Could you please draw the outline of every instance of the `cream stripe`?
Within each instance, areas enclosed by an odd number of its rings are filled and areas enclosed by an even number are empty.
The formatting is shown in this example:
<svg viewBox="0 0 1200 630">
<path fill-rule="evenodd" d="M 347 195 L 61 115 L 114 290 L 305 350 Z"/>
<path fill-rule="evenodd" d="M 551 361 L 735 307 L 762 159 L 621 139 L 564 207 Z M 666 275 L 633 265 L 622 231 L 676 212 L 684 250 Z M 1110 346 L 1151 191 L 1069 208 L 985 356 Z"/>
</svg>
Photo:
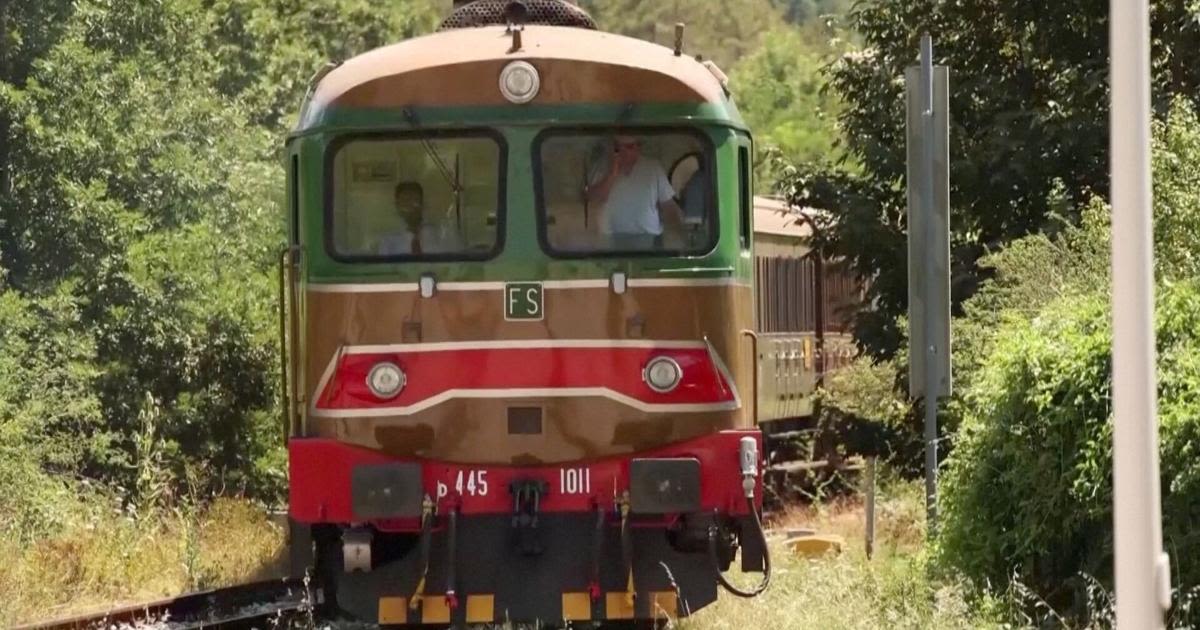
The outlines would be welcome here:
<svg viewBox="0 0 1200 630">
<path fill-rule="evenodd" d="M 437 291 L 455 292 L 464 291 L 502 291 L 504 287 L 504 282 L 437 282 L 436 287 Z"/>
<path fill-rule="evenodd" d="M 717 351 L 705 337 L 704 344 L 715 366 L 719 373 L 719 377 L 727 384 L 738 408 L 742 405 L 737 385 L 727 367 Z"/>
<path fill-rule="evenodd" d="M 726 286 L 738 286 L 749 287 L 750 283 L 742 282 L 735 278 L 710 278 L 688 279 L 648 278 L 632 278 L 628 280 L 629 287 L 651 287 L 656 288 L 679 287 Z"/>
<path fill-rule="evenodd" d="M 322 284 L 308 283 L 307 291 L 317 293 L 410 293 L 419 291 L 419 285 L 415 283 L 346 283 Z M 667 278 L 632 278 L 627 281 L 630 288 L 710 287 L 715 286 L 733 286 L 749 288 L 750 284 L 734 278 L 709 278 L 689 279 Z M 544 288 L 553 290 L 574 289 L 591 289 L 606 288 L 610 286 L 610 279 L 581 279 L 579 280 L 550 280 L 540 281 Z M 453 292 L 460 291 L 502 291 L 507 282 L 438 282 L 437 291 Z M 540 282 L 537 280 L 515 280 L 511 282 Z"/>
<path fill-rule="evenodd" d="M 610 285 L 610 279 L 580 279 L 578 280 L 550 280 L 542 281 L 543 287 L 547 289 L 583 289 L 608 288 Z"/>
<path fill-rule="evenodd" d="M 488 350 L 494 349 L 601 348 L 622 348 L 703 349 L 707 347 L 703 341 L 685 340 L 600 339 L 512 339 L 510 340 L 492 340 L 368 345 L 346 346 L 344 350 L 345 354 L 365 354 L 395 352 L 430 352 L 479 349 Z"/>
<path fill-rule="evenodd" d="M 318 284 L 310 283 L 306 285 L 307 292 L 320 293 L 384 293 L 415 292 L 419 291 L 419 285 L 415 283 L 368 283 L 346 284 Z"/>
<path fill-rule="evenodd" d="M 324 371 L 320 380 L 313 399 L 312 407 L 315 409 L 316 403 L 319 398 L 324 392 L 329 382 L 332 378 L 340 361 L 341 358 L 345 352 L 345 347 L 341 346 L 337 350 Z"/>
</svg>

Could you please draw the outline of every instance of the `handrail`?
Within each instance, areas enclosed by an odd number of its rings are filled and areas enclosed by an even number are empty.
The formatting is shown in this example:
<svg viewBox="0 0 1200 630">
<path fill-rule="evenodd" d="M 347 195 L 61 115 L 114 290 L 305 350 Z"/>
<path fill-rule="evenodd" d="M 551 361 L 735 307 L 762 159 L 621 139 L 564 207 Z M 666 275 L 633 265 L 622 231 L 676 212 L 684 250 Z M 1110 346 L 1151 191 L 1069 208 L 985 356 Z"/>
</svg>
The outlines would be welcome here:
<svg viewBox="0 0 1200 630">
<path fill-rule="evenodd" d="M 719 267 L 699 267 L 677 268 L 662 268 L 654 270 L 655 273 L 664 274 L 682 274 L 697 275 L 707 273 L 734 274 L 736 270 L 733 266 L 721 266 Z"/>
<path fill-rule="evenodd" d="M 751 341 L 753 358 L 751 362 L 753 374 L 752 376 L 753 396 L 753 421 L 757 427 L 759 420 L 759 408 L 760 404 L 759 395 L 759 337 L 756 331 L 748 329 L 742 329 L 741 335 L 750 337 Z"/>
<path fill-rule="evenodd" d="M 292 404 L 289 409 L 292 435 L 299 435 L 305 432 L 303 411 L 305 402 L 305 386 L 302 380 L 301 357 L 299 353 L 301 346 L 301 332 L 300 321 L 301 315 L 300 272 L 304 252 L 303 245 L 292 245 L 289 272 L 289 303 L 291 307 L 289 312 L 290 336 L 293 351 L 290 357 L 291 375 L 291 390 Z"/>
<path fill-rule="evenodd" d="M 278 272 L 279 276 L 278 287 L 279 340 L 280 346 L 280 392 L 281 424 L 285 445 L 291 433 L 292 416 L 288 374 L 289 368 L 287 302 L 287 282 L 289 274 L 292 246 L 284 245 L 278 255 Z"/>
<path fill-rule="evenodd" d="M 297 434 L 298 424 L 296 413 L 299 396 L 295 390 L 299 380 L 298 367 L 295 363 L 296 353 L 288 351 L 298 347 L 298 296 L 296 292 L 296 272 L 302 250 L 299 245 L 289 245 L 281 248 L 278 259 L 279 267 L 279 284 L 278 289 L 280 356 L 280 379 L 282 408 L 281 419 L 285 440 L 289 437 Z"/>
</svg>

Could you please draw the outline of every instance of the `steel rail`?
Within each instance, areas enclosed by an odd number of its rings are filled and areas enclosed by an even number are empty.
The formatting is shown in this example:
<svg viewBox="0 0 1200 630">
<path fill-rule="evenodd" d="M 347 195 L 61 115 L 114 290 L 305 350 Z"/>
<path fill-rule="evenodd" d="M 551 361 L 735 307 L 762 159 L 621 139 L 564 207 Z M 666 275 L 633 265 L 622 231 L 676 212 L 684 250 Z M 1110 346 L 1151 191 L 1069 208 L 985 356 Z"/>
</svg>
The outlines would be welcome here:
<svg viewBox="0 0 1200 630">
<path fill-rule="evenodd" d="M 314 613 L 323 603 L 323 593 L 319 586 L 297 578 L 261 582 L 186 594 L 181 596 L 110 609 L 101 612 L 19 626 L 14 630 L 84 630 L 119 627 L 135 627 L 142 624 L 179 630 L 206 628 L 235 629 L 289 627 L 287 623 L 278 623 L 281 617 L 297 614 Z"/>
</svg>

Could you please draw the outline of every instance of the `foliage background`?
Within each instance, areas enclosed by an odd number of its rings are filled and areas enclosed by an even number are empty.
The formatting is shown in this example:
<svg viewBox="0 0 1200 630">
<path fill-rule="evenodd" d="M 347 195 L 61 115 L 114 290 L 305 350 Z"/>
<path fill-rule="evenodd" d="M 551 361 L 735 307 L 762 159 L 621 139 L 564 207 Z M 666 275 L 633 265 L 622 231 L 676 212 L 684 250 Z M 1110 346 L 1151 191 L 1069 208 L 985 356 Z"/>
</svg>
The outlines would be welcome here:
<svg viewBox="0 0 1200 630">
<path fill-rule="evenodd" d="M 967 387 L 954 409 L 963 422 L 943 478 L 943 524 L 938 547 L 939 563 L 979 584 L 1001 589 L 1015 580 L 1077 618 L 1086 617 L 1088 579 L 1111 585 L 1112 547 L 1112 487 L 1111 314 L 1109 280 L 1109 207 L 1095 199 L 1085 208 L 1081 224 L 1064 226 L 1054 234 L 1030 235 L 984 260 L 996 274 L 965 306 L 967 315 L 958 323 L 963 335 L 956 362 Z M 1200 582 L 1200 543 L 1193 526 L 1200 514 L 1200 461 L 1196 457 L 1200 434 L 1200 293 L 1194 258 L 1200 232 L 1200 119 L 1190 101 L 1180 98 L 1154 128 L 1155 244 L 1158 299 L 1156 313 L 1164 541 L 1172 559 L 1173 583 L 1177 588 L 1174 624 L 1180 628 L 1200 623 L 1191 601 Z"/>
<path fill-rule="evenodd" d="M 449 0 L 46 0 L 0 4 L 0 487 L 0 539 L 24 543 L 113 518 L 134 519 L 214 494 L 246 494 L 269 504 L 281 500 L 283 459 L 276 407 L 275 258 L 281 239 L 279 138 L 290 126 L 309 78 L 323 63 L 431 30 Z M 1111 536 L 1108 490 L 1110 445 L 1107 178 L 1107 22 L 1103 3 L 862 0 L 764 0 L 584 1 L 604 26 L 631 35 L 667 43 L 675 21 L 688 22 L 687 50 L 715 60 L 729 72 L 740 108 L 757 133 L 759 191 L 781 193 L 795 204 L 827 209 L 821 247 L 870 280 L 868 308 L 856 322 L 857 339 L 871 356 L 830 380 L 823 421 L 847 431 L 857 451 L 888 454 L 898 468 L 919 469 L 919 428 L 902 394 L 905 281 L 902 74 L 924 29 L 935 34 L 937 57 L 952 69 L 952 181 L 956 396 L 946 408 L 945 522 L 933 561 L 982 588 L 1026 585 L 1058 606 L 1081 607 L 1079 571 L 1105 579 Z M 1153 1 L 1156 201 L 1165 526 L 1180 585 L 1200 586 L 1192 522 L 1200 518 L 1197 449 L 1200 270 L 1200 127 L 1194 111 L 1200 80 L 1200 24 L 1189 2 Z"/>
<path fill-rule="evenodd" d="M 734 65 L 731 74 L 735 99 L 747 123 L 754 132 L 755 147 L 756 189 L 761 194 L 775 194 L 783 177 L 785 165 L 794 162 L 813 164 L 835 164 L 847 157 L 838 138 L 837 118 L 842 110 L 840 98 L 825 88 L 823 70 L 851 45 L 846 35 L 837 25 L 836 16 L 827 20 L 815 20 L 800 27 L 785 25 L 774 28 L 763 35 L 761 46 Z"/>
<path fill-rule="evenodd" d="M 1036 0 L 997 3 L 986 0 L 963 0 L 959 2 L 872 0 L 854 4 L 846 23 L 862 46 L 838 58 L 825 74 L 829 91 L 843 103 L 838 118 L 847 164 L 811 164 L 796 158 L 787 170 L 780 189 L 795 205 L 829 210 L 823 230 L 825 251 L 845 258 L 861 277 L 870 279 L 867 310 L 857 319 L 855 333 L 862 346 L 875 357 L 892 357 L 904 343 L 900 318 L 906 307 L 903 71 L 915 62 L 920 34 L 928 31 L 934 39 L 935 63 L 950 66 L 951 153 L 952 296 L 957 309 L 991 274 L 979 258 L 1022 236 L 1056 228 L 1051 199 L 1062 199 L 1063 218 L 1075 223 L 1090 198 L 1107 191 L 1108 104 L 1107 5 L 1083 0 L 1047 4 Z M 1200 27 L 1193 4 L 1176 0 L 1152 1 L 1154 105 L 1160 117 L 1176 95 L 1196 101 L 1200 79 Z"/>
<path fill-rule="evenodd" d="M 28 539 L 65 527 L 64 514 L 79 507 L 72 494 L 133 510 L 171 505 L 188 495 L 243 494 L 274 505 L 282 499 L 284 462 L 276 399 L 275 262 L 281 241 L 282 173 L 279 150 L 312 74 L 327 62 L 430 31 L 451 6 L 449 0 L 166 0 L 46 0 L 0 4 L 0 375 L 0 483 L 13 490 L 0 497 L 0 536 Z M 660 3 L 612 1 L 583 3 L 610 29 L 663 41 L 678 20 L 688 22 L 688 48 L 746 76 L 746 113 L 785 146 L 820 154 L 830 118 L 797 126 L 809 107 L 831 107 L 814 97 L 817 57 L 824 31 L 813 30 L 821 13 L 842 7 L 828 0 L 738 0 L 735 6 L 696 0 Z M 799 80 L 783 73 L 793 50 L 808 55 Z M 754 101 L 769 83 L 772 97 Z"/>
<path fill-rule="evenodd" d="M 1109 611 L 1096 611 L 1096 590 L 1111 587 L 1111 347 L 1109 283 L 1108 162 L 1107 6 L 1095 3 L 876 1 L 855 3 L 846 22 L 857 45 L 837 52 L 818 77 L 836 119 L 837 150 L 815 160 L 796 148 L 783 151 L 773 177 L 792 205 L 824 209 L 818 245 L 869 280 L 867 304 L 855 323 L 856 339 L 874 362 L 862 362 L 830 381 L 822 421 L 874 432 L 876 450 L 889 450 L 899 468 L 919 469 L 919 426 L 903 408 L 906 283 L 903 69 L 913 63 L 921 32 L 934 35 L 936 62 L 951 66 L 951 181 L 955 396 L 945 405 L 941 451 L 948 456 L 936 564 L 950 574 L 964 573 L 979 590 L 1021 590 L 1065 612 L 1058 622 L 1106 627 Z M 1157 311 L 1164 525 L 1177 588 L 1174 628 L 1199 624 L 1192 601 L 1200 583 L 1192 525 L 1200 515 L 1196 462 L 1196 348 L 1197 236 L 1200 231 L 1200 127 L 1196 115 L 1200 24 L 1191 3 L 1152 0 L 1155 209 L 1155 246 L 1159 294 Z"/>
<path fill-rule="evenodd" d="M 36 3 L 5 3 L 0 10 L 0 168 L 0 372 L 0 477 L 8 488 L 0 528 L 23 536 L 54 529 L 61 496 L 88 480 L 128 504 L 171 501 L 191 482 L 201 492 L 244 493 L 274 502 L 283 486 L 283 462 L 276 408 L 275 256 L 282 238 L 278 213 L 282 187 L 278 148 L 311 73 L 325 62 L 430 29 L 439 15 L 433 4 L 353 0 L 183 0 L 131 3 L 114 0 L 50 0 Z"/>
</svg>

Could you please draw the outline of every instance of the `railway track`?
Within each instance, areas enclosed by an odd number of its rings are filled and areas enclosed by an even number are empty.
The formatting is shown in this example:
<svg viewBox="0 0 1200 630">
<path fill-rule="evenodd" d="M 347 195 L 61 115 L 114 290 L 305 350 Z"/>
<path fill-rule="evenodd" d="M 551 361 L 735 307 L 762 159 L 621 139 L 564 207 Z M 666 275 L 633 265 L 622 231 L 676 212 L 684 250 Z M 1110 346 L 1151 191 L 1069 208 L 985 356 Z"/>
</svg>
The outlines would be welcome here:
<svg viewBox="0 0 1200 630">
<path fill-rule="evenodd" d="M 157 601 L 111 609 L 99 613 L 18 626 L 16 630 L 87 630 L 148 627 L 172 630 L 189 630 L 202 628 L 239 629 L 274 629 L 314 626 L 315 610 L 323 603 L 323 592 L 319 586 L 300 579 L 288 579 L 261 582 L 193 593 Z"/>
</svg>

